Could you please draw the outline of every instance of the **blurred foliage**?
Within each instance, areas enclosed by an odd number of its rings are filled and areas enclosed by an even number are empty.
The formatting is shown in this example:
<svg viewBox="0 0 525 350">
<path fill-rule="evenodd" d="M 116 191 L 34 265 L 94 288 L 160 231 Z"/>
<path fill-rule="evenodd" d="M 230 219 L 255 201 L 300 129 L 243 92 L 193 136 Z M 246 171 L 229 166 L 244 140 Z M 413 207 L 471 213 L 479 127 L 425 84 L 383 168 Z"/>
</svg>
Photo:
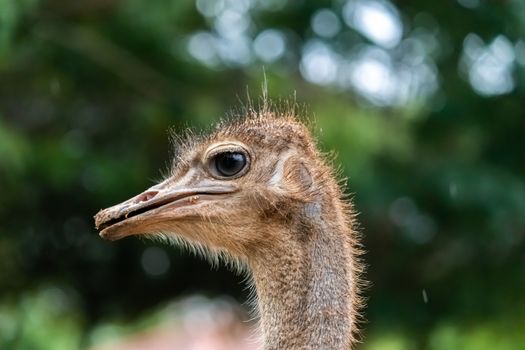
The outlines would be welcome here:
<svg viewBox="0 0 525 350">
<path fill-rule="evenodd" d="M 362 349 L 522 349 L 525 343 L 525 180 L 525 3 L 521 1 L 460 0 L 447 2 L 334 0 L 317 2 L 234 0 L 160 1 L 128 0 L 0 0 L 0 294 L 0 349 L 67 349 L 88 346 L 90 331 L 106 319 L 136 317 L 174 297 L 199 292 L 209 295 L 230 294 L 242 301 L 246 296 L 238 278 L 224 269 L 212 272 L 207 264 L 178 250 L 134 239 L 111 244 L 98 238 L 91 217 L 100 209 L 128 197 L 152 184 L 171 160 L 167 129 L 207 128 L 245 98 L 246 92 L 258 96 L 265 67 L 271 97 L 293 96 L 306 106 L 323 150 L 335 150 L 360 213 L 371 289 Z"/>
</svg>

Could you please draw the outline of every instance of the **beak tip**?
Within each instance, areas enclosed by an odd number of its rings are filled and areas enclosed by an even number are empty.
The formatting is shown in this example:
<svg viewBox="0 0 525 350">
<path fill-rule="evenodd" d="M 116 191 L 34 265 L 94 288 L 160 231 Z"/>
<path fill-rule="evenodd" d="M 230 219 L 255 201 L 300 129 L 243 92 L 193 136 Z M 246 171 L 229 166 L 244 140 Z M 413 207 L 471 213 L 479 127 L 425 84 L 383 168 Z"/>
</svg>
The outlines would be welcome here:
<svg viewBox="0 0 525 350">
<path fill-rule="evenodd" d="M 111 214 L 112 213 L 107 210 L 103 209 L 100 209 L 93 217 L 95 225 L 95 227 L 99 232 L 102 228 L 103 224 L 112 218 Z"/>
<path fill-rule="evenodd" d="M 112 237 L 112 236 L 108 234 L 107 230 L 103 229 L 105 230 L 100 231 L 99 233 L 99 237 L 100 237 L 105 240 L 112 241 L 116 240 Z"/>
</svg>

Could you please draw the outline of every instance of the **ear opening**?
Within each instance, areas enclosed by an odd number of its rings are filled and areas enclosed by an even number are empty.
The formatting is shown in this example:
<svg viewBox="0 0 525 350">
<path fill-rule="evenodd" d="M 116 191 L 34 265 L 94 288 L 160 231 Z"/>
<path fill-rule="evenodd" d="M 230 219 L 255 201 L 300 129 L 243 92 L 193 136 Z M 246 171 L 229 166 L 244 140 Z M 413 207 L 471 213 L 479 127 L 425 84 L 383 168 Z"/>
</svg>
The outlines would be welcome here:
<svg viewBox="0 0 525 350">
<path fill-rule="evenodd" d="M 313 184 L 313 178 L 310 172 L 307 167 L 302 160 L 298 159 L 294 157 L 292 157 L 285 161 L 284 167 L 284 171 L 283 186 L 290 192 L 300 194 L 306 194 Z"/>
</svg>

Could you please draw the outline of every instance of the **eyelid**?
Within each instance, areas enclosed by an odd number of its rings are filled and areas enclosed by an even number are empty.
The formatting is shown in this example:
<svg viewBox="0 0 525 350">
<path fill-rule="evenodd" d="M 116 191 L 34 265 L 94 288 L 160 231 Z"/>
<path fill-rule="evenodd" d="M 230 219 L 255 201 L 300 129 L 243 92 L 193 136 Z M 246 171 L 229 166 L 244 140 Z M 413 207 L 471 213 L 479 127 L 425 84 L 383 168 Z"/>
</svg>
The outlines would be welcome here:
<svg viewBox="0 0 525 350">
<path fill-rule="evenodd" d="M 248 152 L 247 147 L 240 143 L 232 142 L 223 142 L 225 143 L 216 144 L 211 146 L 205 151 L 203 159 L 205 164 L 215 156 L 220 153 L 227 152 L 239 152 L 244 154 L 250 160 L 250 152 Z"/>
</svg>

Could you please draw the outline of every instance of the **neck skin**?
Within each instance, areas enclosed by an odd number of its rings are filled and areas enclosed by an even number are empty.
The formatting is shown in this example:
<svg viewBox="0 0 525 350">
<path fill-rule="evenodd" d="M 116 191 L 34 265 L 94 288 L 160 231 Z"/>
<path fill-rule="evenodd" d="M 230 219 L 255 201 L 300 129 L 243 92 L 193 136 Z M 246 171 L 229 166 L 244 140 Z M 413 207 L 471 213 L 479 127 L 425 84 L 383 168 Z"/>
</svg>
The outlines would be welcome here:
<svg viewBox="0 0 525 350">
<path fill-rule="evenodd" d="M 329 220 L 324 221 L 320 216 L 304 220 L 291 232 L 283 226 L 280 230 L 273 231 L 272 237 L 284 237 L 278 244 L 274 244 L 250 263 L 257 292 L 265 350 L 285 349 L 290 350 L 328 350 L 351 349 L 354 327 L 354 291 L 352 250 L 349 229 L 328 225 Z"/>
</svg>

